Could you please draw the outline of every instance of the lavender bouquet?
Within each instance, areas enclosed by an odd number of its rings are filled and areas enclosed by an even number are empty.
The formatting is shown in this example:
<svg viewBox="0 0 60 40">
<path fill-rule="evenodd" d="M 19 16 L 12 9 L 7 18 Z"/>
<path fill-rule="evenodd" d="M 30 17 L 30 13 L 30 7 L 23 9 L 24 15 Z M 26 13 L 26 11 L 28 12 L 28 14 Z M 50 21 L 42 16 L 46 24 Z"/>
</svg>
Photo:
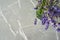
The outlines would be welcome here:
<svg viewBox="0 0 60 40">
<path fill-rule="evenodd" d="M 60 27 L 60 22 L 58 21 L 60 17 L 60 11 L 59 0 L 37 0 L 38 2 L 37 6 L 35 7 L 37 8 L 33 8 L 36 10 L 36 18 L 40 19 L 42 23 L 42 25 L 46 25 L 46 29 L 45 27 L 46 31 L 48 29 L 50 24 L 53 23 L 53 26 L 59 33 L 60 29 L 58 26 L 59 25 Z M 34 23 L 36 26 L 37 22 L 37 19 L 35 19 Z"/>
</svg>

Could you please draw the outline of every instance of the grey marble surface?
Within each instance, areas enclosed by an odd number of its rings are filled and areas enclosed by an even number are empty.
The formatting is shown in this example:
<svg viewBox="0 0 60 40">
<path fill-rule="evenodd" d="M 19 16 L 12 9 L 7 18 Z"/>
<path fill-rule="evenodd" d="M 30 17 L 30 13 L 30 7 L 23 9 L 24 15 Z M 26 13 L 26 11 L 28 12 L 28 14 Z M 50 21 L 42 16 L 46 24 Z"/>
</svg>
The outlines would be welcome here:
<svg viewBox="0 0 60 40">
<path fill-rule="evenodd" d="M 55 31 L 54 32 L 54 28 L 53 30 L 51 26 L 50 27 L 46 32 L 44 28 L 46 27 L 40 24 L 42 23 L 38 20 L 38 24 L 36 26 L 33 24 L 35 17 L 35 12 L 34 8 L 36 4 L 36 1 L 34 0 L 0 0 L 0 40 L 60 40 L 59 37 L 60 39 L 60 33 L 59 33 Z"/>
</svg>

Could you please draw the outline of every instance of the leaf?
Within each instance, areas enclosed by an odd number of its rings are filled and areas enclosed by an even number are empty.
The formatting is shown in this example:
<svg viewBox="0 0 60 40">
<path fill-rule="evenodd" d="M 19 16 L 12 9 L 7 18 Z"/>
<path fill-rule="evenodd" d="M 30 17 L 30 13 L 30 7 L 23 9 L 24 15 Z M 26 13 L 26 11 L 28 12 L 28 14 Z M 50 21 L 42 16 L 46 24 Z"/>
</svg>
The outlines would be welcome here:
<svg viewBox="0 0 60 40">
<path fill-rule="evenodd" d="M 43 10 L 42 9 L 38 9 L 36 12 L 36 15 L 38 19 L 41 19 L 43 12 Z"/>
</svg>

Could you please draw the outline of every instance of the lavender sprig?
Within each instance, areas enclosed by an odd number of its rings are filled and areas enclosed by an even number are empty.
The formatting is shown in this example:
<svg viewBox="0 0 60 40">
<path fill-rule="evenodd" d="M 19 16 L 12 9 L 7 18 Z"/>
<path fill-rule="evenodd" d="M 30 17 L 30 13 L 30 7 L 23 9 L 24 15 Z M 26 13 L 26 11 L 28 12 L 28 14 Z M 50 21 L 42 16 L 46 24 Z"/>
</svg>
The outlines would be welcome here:
<svg viewBox="0 0 60 40">
<path fill-rule="evenodd" d="M 37 23 L 37 19 L 35 19 L 34 24 L 35 26 Z"/>
<path fill-rule="evenodd" d="M 49 19 L 46 23 L 45 31 L 46 30 L 49 28 L 49 21 L 50 23 Z"/>
</svg>

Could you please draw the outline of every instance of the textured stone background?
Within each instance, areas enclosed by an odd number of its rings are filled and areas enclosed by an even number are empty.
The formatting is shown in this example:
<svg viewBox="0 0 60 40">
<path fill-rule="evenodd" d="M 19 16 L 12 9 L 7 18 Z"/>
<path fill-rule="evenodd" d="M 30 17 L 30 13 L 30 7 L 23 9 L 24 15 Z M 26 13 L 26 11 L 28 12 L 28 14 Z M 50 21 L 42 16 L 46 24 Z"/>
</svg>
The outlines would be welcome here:
<svg viewBox="0 0 60 40">
<path fill-rule="evenodd" d="M 38 24 L 36 26 L 33 24 L 35 17 L 35 10 L 34 9 L 36 2 L 35 0 L 0 0 L 0 40 L 55 40 L 60 40 L 60 39 L 59 39 L 60 35 L 58 32 L 54 31 L 54 29 L 51 29 L 54 27 L 50 26 L 50 27 L 46 32 L 44 28 L 46 27 L 44 26 L 42 26 L 40 21 L 38 19 Z"/>
</svg>

